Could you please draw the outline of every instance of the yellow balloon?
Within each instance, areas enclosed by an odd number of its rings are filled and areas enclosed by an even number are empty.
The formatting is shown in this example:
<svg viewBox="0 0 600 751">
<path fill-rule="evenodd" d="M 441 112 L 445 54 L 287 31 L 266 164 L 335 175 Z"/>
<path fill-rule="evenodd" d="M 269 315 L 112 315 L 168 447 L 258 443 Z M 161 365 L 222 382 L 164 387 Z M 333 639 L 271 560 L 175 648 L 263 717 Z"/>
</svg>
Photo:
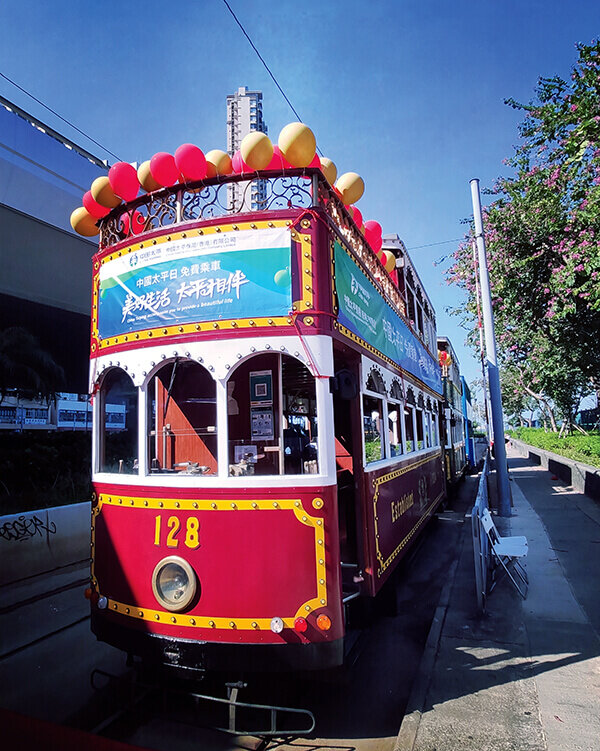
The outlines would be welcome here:
<svg viewBox="0 0 600 751">
<path fill-rule="evenodd" d="M 330 159 L 326 157 L 320 157 L 321 166 L 321 170 L 326 178 L 330 185 L 334 185 L 337 175 L 337 168 L 334 162 Z"/>
<path fill-rule="evenodd" d="M 270 140 L 266 134 L 258 131 L 254 131 L 247 134 L 242 140 L 240 147 L 241 155 L 243 160 L 251 169 L 258 170 L 266 168 L 270 162 L 273 156 L 273 146 Z"/>
<path fill-rule="evenodd" d="M 383 264 L 387 272 L 390 273 L 395 269 L 396 265 L 396 258 L 393 252 L 389 251 L 383 251 Z"/>
<path fill-rule="evenodd" d="M 287 125 L 282 129 L 279 135 L 278 144 L 280 150 L 285 159 L 294 167 L 304 167 L 308 166 L 315 156 L 316 150 L 316 140 L 314 135 L 310 128 L 302 123 L 298 122 L 294 122 Z"/>
<path fill-rule="evenodd" d="M 154 179 L 150 171 L 150 159 L 141 163 L 137 170 L 138 180 L 143 189 L 148 193 L 155 191 L 163 187 Z"/>
<path fill-rule="evenodd" d="M 356 172 L 348 172 L 339 177 L 335 185 L 342 194 L 342 199 L 345 205 L 355 204 L 363 195 L 365 187 L 363 179 Z"/>
<path fill-rule="evenodd" d="M 207 177 L 214 177 L 217 175 L 226 175 L 231 174 L 232 170 L 231 157 L 225 152 L 218 149 L 214 149 L 205 154 L 205 156 L 207 163 Z"/>
<path fill-rule="evenodd" d="M 115 208 L 121 204 L 121 199 L 117 196 L 115 194 L 111 187 L 107 176 L 102 176 L 97 178 L 92 182 L 91 189 L 91 194 L 95 201 L 106 208 Z"/>
<path fill-rule="evenodd" d="M 99 229 L 96 225 L 96 219 L 90 215 L 88 211 L 82 206 L 73 211 L 70 217 L 70 222 L 73 229 L 79 234 L 83 236 L 90 237 L 97 235 L 99 233 Z"/>
</svg>

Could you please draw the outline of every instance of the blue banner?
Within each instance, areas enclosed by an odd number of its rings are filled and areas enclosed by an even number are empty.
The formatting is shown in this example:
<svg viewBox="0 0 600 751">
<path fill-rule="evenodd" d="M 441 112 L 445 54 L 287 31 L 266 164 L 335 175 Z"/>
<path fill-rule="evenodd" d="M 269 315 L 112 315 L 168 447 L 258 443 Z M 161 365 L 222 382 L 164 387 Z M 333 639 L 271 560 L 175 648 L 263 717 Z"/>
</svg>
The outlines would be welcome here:
<svg viewBox="0 0 600 751">
<path fill-rule="evenodd" d="M 396 363 L 407 372 L 415 376 L 437 393 L 442 394 L 440 366 L 427 351 L 417 336 L 413 334 L 405 322 L 385 301 L 380 292 L 337 241 L 335 247 L 336 285 L 339 307 L 338 322 Z"/>
<path fill-rule="evenodd" d="M 101 267 L 98 318 L 98 332 L 103 339 L 131 332 L 160 326 L 227 319 L 286 316 L 291 309 L 291 237 L 288 229 L 231 232 L 162 243 L 151 248 L 130 253 L 106 263 Z"/>
</svg>

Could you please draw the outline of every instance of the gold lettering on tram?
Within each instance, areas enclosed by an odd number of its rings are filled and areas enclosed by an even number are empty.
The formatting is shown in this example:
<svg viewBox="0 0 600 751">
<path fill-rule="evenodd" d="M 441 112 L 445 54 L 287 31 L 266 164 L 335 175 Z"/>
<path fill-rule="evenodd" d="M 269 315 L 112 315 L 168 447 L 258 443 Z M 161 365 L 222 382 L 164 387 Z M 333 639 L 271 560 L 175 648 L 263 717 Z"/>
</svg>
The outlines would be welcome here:
<svg viewBox="0 0 600 751">
<path fill-rule="evenodd" d="M 401 496 L 400 500 L 392 501 L 391 506 L 392 523 L 396 522 L 405 512 L 413 506 L 414 502 L 413 492 L 412 491 Z"/>
</svg>

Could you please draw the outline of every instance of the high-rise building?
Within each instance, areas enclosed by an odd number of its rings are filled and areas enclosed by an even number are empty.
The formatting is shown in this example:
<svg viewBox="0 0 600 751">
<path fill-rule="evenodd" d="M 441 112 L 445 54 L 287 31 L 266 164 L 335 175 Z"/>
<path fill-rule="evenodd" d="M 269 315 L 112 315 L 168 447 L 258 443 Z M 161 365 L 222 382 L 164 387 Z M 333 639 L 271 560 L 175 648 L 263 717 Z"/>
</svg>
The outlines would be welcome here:
<svg viewBox="0 0 600 751">
<path fill-rule="evenodd" d="M 240 149 L 242 138 L 252 131 L 258 131 L 267 134 L 267 127 L 263 119 L 262 102 L 262 91 L 250 91 L 245 87 L 238 87 L 237 93 L 227 96 L 227 149 L 231 156 Z M 241 211 L 246 210 L 250 211 L 258 209 L 266 197 L 266 187 L 263 181 L 256 181 L 252 183 L 242 182 L 228 186 L 228 204 L 230 210 Z"/>
</svg>

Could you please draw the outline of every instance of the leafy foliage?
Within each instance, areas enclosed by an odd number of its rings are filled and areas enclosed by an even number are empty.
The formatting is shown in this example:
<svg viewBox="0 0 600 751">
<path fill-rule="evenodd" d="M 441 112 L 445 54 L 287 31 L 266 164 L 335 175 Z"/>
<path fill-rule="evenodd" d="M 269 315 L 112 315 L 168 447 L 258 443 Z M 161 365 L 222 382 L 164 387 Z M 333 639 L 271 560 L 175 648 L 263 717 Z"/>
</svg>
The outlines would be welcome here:
<svg viewBox="0 0 600 751">
<path fill-rule="evenodd" d="M 520 428 L 509 432 L 509 435 L 535 447 L 541 448 L 577 461 L 594 466 L 600 467 L 600 434 L 584 435 L 576 434 L 560 438 L 554 433 L 546 433 L 543 429 L 527 428 Z"/>
<path fill-rule="evenodd" d="M 0 435 L 0 515 L 56 506 L 88 500 L 91 494 L 91 438 L 88 432 L 73 432 L 47 433 L 39 431 L 28 431 L 21 433 L 9 433 Z"/>
<path fill-rule="evenodd" d="M 493 192 L 497 197 L 484 212 L 488 257 L 498 349 L 503 372 L 503 395 L 511 400 L 511 410 L 518 411 L 527 397 L 537 398 L 550 412 L 552 403 L 565 419 L 571 419 L 582 395 L 590 391 L 600 371 L 600 42 L 578 46 L 579 57 L 569 82 L 558 77 L 539 79 L 534 101 L 526 106 L 509 99 L 507 103 L 527 114 L 520 128 L 520 143 L 508 163 L 515 176 L 499 178 Z M 457 311 L 473 326 L 477 315 L 472 251 L 470 238 L 457 249 L 453 266 L 448 270 L 448 280 L 466 289 L 470 297 L 466 310 Z M 475 345 L 475 330 L 469 339 Z"/>
</svg>

